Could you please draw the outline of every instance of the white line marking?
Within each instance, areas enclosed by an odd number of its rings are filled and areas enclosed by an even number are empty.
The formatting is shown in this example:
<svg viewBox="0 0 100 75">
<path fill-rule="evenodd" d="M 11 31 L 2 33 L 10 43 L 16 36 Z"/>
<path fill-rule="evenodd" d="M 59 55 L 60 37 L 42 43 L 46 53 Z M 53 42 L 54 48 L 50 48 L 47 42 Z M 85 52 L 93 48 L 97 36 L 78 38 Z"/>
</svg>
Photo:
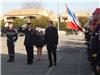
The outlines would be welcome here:
<svg viewBox="0 0 100 75">
<path fill-rule="evenodd" d="M 54 68 L 55 67 L 51 67 L 46 74 L 47 75 L 51 74 L 50 73 Z M 61 55 L 58 59 L 57 63 L 61 60 L 62 56 Z"/>
<path fill-rule="evenodd" d="M 81 75 L 81 49 L 79 52 L 79 64 L 78 71 L 78 75 Z"/>
</svg>

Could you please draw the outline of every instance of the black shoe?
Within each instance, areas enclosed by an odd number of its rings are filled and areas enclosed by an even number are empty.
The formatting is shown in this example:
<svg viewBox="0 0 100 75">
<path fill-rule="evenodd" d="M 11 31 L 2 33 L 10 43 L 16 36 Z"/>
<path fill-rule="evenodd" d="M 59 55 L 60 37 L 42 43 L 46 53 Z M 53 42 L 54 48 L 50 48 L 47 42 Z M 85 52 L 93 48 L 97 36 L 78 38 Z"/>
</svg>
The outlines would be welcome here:
<svg viewBox="0 0 100 75">
<path fill-rule="evenodd" d="M 48 65 L 49 68 L 53 66 L 54 65 Z"/>
<path fill-rule="evenodd" d="M 54 67 L 55 66 L 58 64 L 54 63 Z"/>
<path fill-rule="evenodd" d="M 8 62 L 13 62 L 15 61 L 10 59 L 8 60 L 6 61 Z"/>
</svg>

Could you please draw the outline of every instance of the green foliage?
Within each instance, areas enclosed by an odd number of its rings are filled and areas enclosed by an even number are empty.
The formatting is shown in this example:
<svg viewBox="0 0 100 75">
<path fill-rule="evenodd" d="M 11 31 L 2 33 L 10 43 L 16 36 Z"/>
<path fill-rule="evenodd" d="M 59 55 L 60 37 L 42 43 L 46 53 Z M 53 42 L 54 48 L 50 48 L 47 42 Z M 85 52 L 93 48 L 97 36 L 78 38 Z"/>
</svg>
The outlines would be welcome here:
<svg viewBox="0 0 100 75">
<path fill-rule="evenodd" d="M 45 28 L 47 27 L 49 18 L 44 16 L 40 16 L 42 17 L 36 18 L 31 20 L 32 22 L 33 27 L 38 27 L 36 26 L 40 27 Z"/>
<path fill-rule="evenodd" d="M 15 19 L 13 25 L 14 23 L 14 27 L 16 27 L 24 25 L 26 22 L 24 19 L 17 18 Z"/>
<path fill-rule="evenodd" d="M 37 25 L 37 21 L 38 22 L 36 18 L 35 18 L 31 20 L 32 26 L 33 27 L 35 27 L 36 29 Z"/>
<path fill-rule="evenodd" d="M 4 27 L 5 24 L 3 19 L 0 23 L 0 27 Z"/>
<path fill-rule="evenodd" d="M 67 30 L 66 24 L 64 22 L 60 22 L 59 25 L 59 29 L 62 30 Z"/>
<path fill-rule="evenodd" d="M 59 30 L 63 31 L 67 31 L 66 32 L 67 35 L 75 33 L 76 35 L 77 33 L 77 31 L 67 28 L 66 24 L 63 22 L 59 22 Z M 55 26 L 58 27 L 58 23 L 56 22 Z"/>
<path fill-rule="evenodd" d="M 67 29 L 66 24 L 63 22 L 59 22 L 59 30 L 66 31 Z M 56 22 L 55 26 L 58 27 L 58 23 Z"/>
<path fill-rule="evenodd" d="M 41 17 L 35 18 L 31 20 L 32 24 L 33 27 L 37 27 L 38 26 L 44 28 L 46 28 L 48 24 L 48 20 L 50 20 L 48 17 L 42 16 Z M 28 22 L 24 19 L 16 18 L 13 23 L 14 27 L 17 28 L 20 26 L 21 26 L 27 23 Z M 0 24 L 0 26 L 4 26 L 5 24 L 3 20 L 2 20 Z"/>
<path fill-rule="evenodd" d="M 88 21 L 88 17 L 83 16 L 79 16 L 78 18 L 80 23 L 81 23 L 82 27 L 84 27 L 84 26 L 87 22 Z"/>
</svg>

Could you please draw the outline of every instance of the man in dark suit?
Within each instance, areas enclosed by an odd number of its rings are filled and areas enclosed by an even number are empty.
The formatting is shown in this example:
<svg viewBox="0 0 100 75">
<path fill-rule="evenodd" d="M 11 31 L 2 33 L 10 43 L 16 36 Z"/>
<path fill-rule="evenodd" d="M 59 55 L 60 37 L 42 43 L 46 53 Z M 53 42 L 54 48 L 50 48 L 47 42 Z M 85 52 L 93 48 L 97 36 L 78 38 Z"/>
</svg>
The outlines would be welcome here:
<svg viewBox="0 0 100 75">
<path fill-rule="evenodd" d="M 52 67 L 53 66 L 53 62 L 54 60 L 54 65 L 55 67 L 57 62 L 56 51 L 58 43 L 58 33 L 57 28 L 53 26 L 53 22 L 52 21 L 48 21 L 48 27 L 45 31 L 45 37 L 44 35 L 45 44 L 47 44 L 48 56 L 49 62 L 49 66 L 47 67 Z M 52 58 L 53 56 L 53 60 L 52 62 Z"/>
<path fill-rule="evenodd" d="M 30 20 L 27 24 L 27 26 L 24 32 L 25 32 L 25 37 L 24 44 L 26 49 L 27 55 L 27 64 L 30 65 L 33 63 L 34 53 L 33 46 L 35 43 L 35 39 L 36 33 L 35 29 L 32 29 L 32 26 Z"/>
</svg>

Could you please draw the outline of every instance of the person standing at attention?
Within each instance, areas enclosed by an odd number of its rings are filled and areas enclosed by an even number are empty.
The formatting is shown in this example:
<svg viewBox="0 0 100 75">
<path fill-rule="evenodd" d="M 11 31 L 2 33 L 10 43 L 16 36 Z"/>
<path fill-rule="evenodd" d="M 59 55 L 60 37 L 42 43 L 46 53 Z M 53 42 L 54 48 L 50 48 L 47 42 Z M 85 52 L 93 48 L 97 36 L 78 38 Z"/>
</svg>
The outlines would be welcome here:
<svg viewBox="0 0 100 75">
<path fill-rule="evenodd" d="M 8 62 L 14 62 L 15 56 L 15 44 L 13 44 L 17 41 L 18 37 L 17 32 L 13 26 L 13 22 L 11 20 L 10 22 L 9 20 L 8 25 L 6 29 L 7 41 L 8 52 L 9 58 L 7 61 Z"/>
<path fill-rule="evenodd" d="M 57 63 L 57 59 L 56 55 L 57 57 L 56 51 L 58 43 L 58 32 L 57 28 L 53 26 L 53 21 L 48 21 L 48 26 L 46 30 L 45 31 L 44 39 L 45 41 L 46 46 L 47 44 L 48 56 L 49 63 L 48 67 L 52 67 L 54 65 L 55 67 Z M 53 59 L 53 60 L 52 61 L 52 59 Z"/>
<path fill-rule="evenodd" d="M 27 24 L 27 26 L 25 30 L 24 29 L 25 37 L 24 44 L 26 49 L 27 55 L 27 63 L 28 65 L 32 65 L 34 57 L 34 51 L 33 47 L 35 44 L 35 39 L 36 33 L 35 29 L 33 29 L 30 21 L 28 21 Z"/>
</svg>

